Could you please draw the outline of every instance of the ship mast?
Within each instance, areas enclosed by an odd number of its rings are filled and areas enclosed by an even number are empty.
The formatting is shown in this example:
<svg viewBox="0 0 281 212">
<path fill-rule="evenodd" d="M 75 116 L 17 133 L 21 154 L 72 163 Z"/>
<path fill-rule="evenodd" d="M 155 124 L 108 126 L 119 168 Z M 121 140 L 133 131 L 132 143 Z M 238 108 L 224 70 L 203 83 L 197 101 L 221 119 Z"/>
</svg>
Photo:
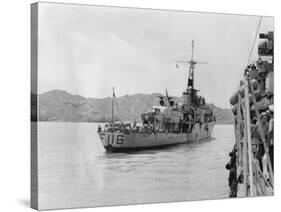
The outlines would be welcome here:
<svg viewBox="0 0 281 212">
<path fill-rule="evenodd" d="M 194 68 L 197 63 L 197 62 L 193 60 L 194 50 L 194 40 L 192 40 L 192 50 L 191 59 L 190 61 L 186 61 L 190 64 L 189 71 L 189 75 L 188 79 L 187 90 L 190 89 L 193 91 L 194 87 Z"/>
<path fill-rule="evenodd" d="M 180 63 L 189 64 L 189 73 L 187 85 L 186 92 L 191 93 L 192 98 L 196 90 L 194 88 L 194 69 L 196 64 L 207 64 L 206 62 L 202 62 L 196 61 L 194 59 L 194 40 L 192 40 L 192 46 L 191 59 L 186 61 L 177 61 L 175 62 Z M 177 66 L 178 68 L 178 65 Z"/>
<path fill-rule="evenodd" d="M 112 101 L 112 109 L 111 107 L 112 111 L 111 112 L 113 113 L 111 114 L 112 116 L 112 126 L 114 129 L 114 97 L 115 95 L 114 88 L 113 86 L 113 90 Z"/>
</svg>

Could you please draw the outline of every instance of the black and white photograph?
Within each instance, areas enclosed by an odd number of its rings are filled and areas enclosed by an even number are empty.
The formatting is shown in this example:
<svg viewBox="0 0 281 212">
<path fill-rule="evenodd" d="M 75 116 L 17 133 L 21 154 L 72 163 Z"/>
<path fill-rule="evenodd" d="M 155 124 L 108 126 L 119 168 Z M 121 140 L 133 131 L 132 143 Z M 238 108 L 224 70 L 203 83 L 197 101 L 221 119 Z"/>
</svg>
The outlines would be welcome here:
<svg viewBox="0 0 281 212">
<path fill-rule="evenodd" d="M 274 196 L 274 16 L 217 13 L 75 4 L 39 2 L 31 5 L 31 194 L 31 207 L 40 210 L 61 209 L 159 203 L 250 197 Z"/>
</svg>

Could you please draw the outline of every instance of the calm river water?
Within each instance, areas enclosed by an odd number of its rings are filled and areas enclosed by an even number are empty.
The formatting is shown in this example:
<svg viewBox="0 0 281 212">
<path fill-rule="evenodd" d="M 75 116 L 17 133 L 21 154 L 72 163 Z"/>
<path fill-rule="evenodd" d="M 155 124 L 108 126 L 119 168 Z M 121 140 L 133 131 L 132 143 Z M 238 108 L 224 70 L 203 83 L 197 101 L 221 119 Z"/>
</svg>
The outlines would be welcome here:
<svg viewBox="0 0 281 212">
<path fill-rule="evenodd" d="M 40 122 L 38 126 L 39 176 L 39 205 L 40 209 L 82 207 L 162 202 L 196 200 L 224 198 L 228 198 L 228 187 L 227 183 L 228 173 L 224 167 L 228 160 L 228 154 L 234 143 L 233 125 L 215 125 L 213 135 L 213 139 L 196 143 L 184 144 L 160 150 L 149 150 L 131 153 L 106 153 L 98 138 L 96 123 L 70 123 Z"/>
</svg>

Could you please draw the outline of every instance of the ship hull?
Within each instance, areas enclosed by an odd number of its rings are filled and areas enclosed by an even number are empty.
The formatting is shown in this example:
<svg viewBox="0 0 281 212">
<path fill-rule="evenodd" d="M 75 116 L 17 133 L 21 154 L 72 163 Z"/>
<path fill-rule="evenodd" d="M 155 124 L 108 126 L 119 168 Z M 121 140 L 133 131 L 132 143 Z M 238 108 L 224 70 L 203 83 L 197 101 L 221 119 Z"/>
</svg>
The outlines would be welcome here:
<svg viewBox="0 0 281 212">
<path fill-rule="evenodd" d="M 118 153 L 118 152 L 120 153 L 131 152 L 147 150 L 158 150 L 166 148 L 177 145 L 180 145 L 178 144 L 166 144 L 168 145 L 151 146 L 135 147 L 114 147 L 110 145 L 104 147 L 106 151 L 106 152 L 113 153 Z"/>
<path fill-rule="evenodd" d="M 160 149 L 179 144 L 187 143 L 199 140 L 211 138 L 212 133 L 215 122 L 210 122 L 212 123 L 195 124 L 192 131 L 189 133 L 148 133 L 150 134 L 144 133 L 131 133 L 127 134 L 119 132 L 103 132 L 99 133 L 100 139 L 103 145 L 107 152 L 125 152 L 142 150 L 151 149 Z"/>
</svg>

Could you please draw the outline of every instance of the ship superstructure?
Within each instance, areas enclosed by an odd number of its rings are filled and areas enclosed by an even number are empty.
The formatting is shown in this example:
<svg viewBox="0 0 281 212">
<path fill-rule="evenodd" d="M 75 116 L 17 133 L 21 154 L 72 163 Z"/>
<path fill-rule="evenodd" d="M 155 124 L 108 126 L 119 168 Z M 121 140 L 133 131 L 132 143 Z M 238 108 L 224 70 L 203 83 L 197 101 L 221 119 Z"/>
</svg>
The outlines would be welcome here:
<svg viewBox="0 0 281 212">
<path fill-rule="evenodd" d="M 185 143 L 202 139 L 210 138 L 215 124 L 215 116 L 210 105 L 208 105 L 202 96 L 198 95 L 198 91 L 194 87 L 194 73 L 195 65 L 203 62 L 198 62 L 193 59 L 194 41 L 192 41 L 192 50 L 191 59 L 187 61 L 177 61 L 177 69 L 180 63 L 189 63 L 189 75 L 186 90 L 182 93 L 181 102 L 175 102 L 174 98 L 170 97 L 166 89 L 165 95 L 158 96 L 159 100 L 159 105 L 153 106 L 151 111 L 141 114 L 142 123 L 132 122 L 114 122 L 114 111 L 112 107 L 112 122 L 111 123 L 107 123 L 103 129 L 100 127 L 98 131 L 101 141 L 106 150 L 110 152 L 126 151 L 153 148 L 158 148 L 176 144 Z M 112 106 L 114 107 L 114 101 L 116 101 L 115 94 L 113 90 Z"/>
</svg>

